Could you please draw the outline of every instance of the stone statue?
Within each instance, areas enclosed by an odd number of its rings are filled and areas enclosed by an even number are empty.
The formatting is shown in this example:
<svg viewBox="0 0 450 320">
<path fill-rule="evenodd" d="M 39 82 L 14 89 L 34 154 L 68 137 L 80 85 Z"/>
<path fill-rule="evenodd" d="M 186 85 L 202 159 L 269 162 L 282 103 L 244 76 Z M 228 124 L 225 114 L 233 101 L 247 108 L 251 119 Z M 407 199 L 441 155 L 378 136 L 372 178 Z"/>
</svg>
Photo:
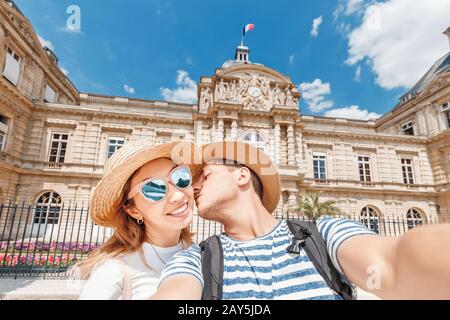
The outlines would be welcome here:
<svg viewBox="0 0 450 320">
<path fill-rule="evenodd" d="M 285 90 L 286 96 L 286 105 L 293 105 L 294 103 L 293 96 L 290 89 L 287 86 Z"/>
<path fill-rule="evenodd" d="M 200 102 L 200 109 L 202 112 L 207 110 L 209 108 L 211 101 L 211 91 L 209 87 L 202 89 L 201 93 Z"/>
<path fill-rule="evenodd" d="M 231 83 L 230 90 L 230 98 L 232 99 L 236 98 L 237 94 L 237 85 L 235 80 L 234 79 Z"/>
<path fill-rule="evenodd" d="M 286 101 L 286 95 L 284 91 L 280 90 L 279 95 L 279 104 L 281 105 L 285 105 Z"/>
<path fill-rule="evenodd" d="M 270 81 L 268 79 L 264 77 L 262 80 L 261 85 L 261 90 L 266 97 L 268 97 L 271 88 L 270 87 Z"/>
<path fill-rule="evenodd" d="M 280 95 L 281 91 L 278 85 L 278 83 L 277 83 L 274 90 L 273 95 L 273 103 L 276 104 L 280 104 Z"/>
<path fill-rule="evenodd" d="M 223 80 L 222 78 L 218 86 L 218 92 L 217 90 L 218 99 L 224 99 L 225 97 L 225 85 Z"/>
</svg>

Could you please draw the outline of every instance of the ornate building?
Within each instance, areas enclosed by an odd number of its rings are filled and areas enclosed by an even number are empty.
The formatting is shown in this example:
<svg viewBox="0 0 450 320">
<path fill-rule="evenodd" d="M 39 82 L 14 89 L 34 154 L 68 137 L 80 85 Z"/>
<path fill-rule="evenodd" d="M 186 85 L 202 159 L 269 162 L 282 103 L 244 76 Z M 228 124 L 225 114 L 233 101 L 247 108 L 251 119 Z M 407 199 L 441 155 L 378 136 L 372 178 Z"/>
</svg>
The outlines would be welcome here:
<svg viewBox="0 0 450 320">
<path fill-rule="evenodd" d="M 303 115 L 299 112 L 300 93 L 289 77 L 263 65 L 250 62 L 249 49 L 243 45 L 237 46 L 235 59 L 227 62 L 210 76 L 203 76 L 198 83 L 198 105 L 107 96 L 80 92 L 59 68 L 57 58 L 50 49 L 42 47 L 31 24 L 11 1 L 1 0 L 0 8 L 0 202 L 11 200 L 58 208 L 64 202 L 78 203 L 85 206 L 102 173 L 105 161 L 126 142 L 138 139 L 151 139 L 155 144 L 179 139 L 188 140 L 200 144 L 227 139 L 237 139 L 249 142 L 266 151 L 278 166 L 282 177 L 283 195 L 276 212 L 280 215 L 295 207 L 300 194 L 322 191 L 324 200 L 332 199 L 347 214 L 376 218 L 384 216 L 420 219 L 450 216 L 450 53 L 438 60 L 427 73 L 400 101 L 392 110 L 377 120 L 362 121 Z M 56 209 L 34 213 L 34 221 L 58 224 Z M 0 216 L 0 227 L 8 223 Z M 450 27 L 445 33 L 450 37 Z"/>
</svg>

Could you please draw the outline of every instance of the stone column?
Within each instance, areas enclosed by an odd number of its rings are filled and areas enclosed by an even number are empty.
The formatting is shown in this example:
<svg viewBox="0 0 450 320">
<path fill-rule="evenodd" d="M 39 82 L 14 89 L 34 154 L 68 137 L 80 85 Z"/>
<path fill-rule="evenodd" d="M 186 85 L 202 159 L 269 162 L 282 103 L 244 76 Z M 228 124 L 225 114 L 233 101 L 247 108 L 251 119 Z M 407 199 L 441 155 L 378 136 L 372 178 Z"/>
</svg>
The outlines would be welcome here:
<svg viewBox="0 0 450 320">
<path fill-rule="evenodd" d="M 289 124 L 287 128 L 287 133 L 288 153 L 288 165 L 290 166 L 294 166 L 296 165 L 295 156 L 295 143 L 294 130 L 294 126 L 291 124 Z"/>
<path fill-rule="evenodd" d="M 237 140 L 237 131 L 238 127 L 237 120 L 232 120 L 231 129 L 231 140 Z"/>
<path fill-rule="evenodd" d="M 224 139 L 224 121 L 223 119 L 219 119 L 218 121 L 217 132 L 217 140 L 219 141 L 223 141 Z"/>
<path fill-rule="evenodd" d="M 279 123 L 276 123 L 274 129 L 274 156 L 275 164 L 278 165 L 280 164 L 281 156 L 281 149 L 280 151 L 281 143 L 281 128 Z"/>
<path fill-rule="evenodd" d="M 289 191 L 288 204 L 289 213 L 292 214 L 293 212 L 297 207 L 297 192 L 295 191 Z"/>
<path fill-rule="evenodd" d="M 217 127 L 217 119 L 214 115 L 213 117 L 211 131 L 211 136 L 210 134 L 211 139 L 211 143 L 215 142 L 217 141 L 216 136 L 217 138 L 217 131 L 216 133 Z"/>
<path fill-rule="evenodd" d="M 284 208 L 283 200 L 283 196 L 281 196 L 279 200 L 278 204 L 273 215 L 274 217 L 279 218 L 283 217 L 285 216 L 285 212 L 283 212 L 283 206 Z"/>
<path fill-rule="evenodd" d="M 196 120 L 194 124 L 195 136 L 195 143 L 200 145 L 203 144 L 202 137 L 203 139 L 203 128 L 202 121 L 200 120 Z"/>
</svg>

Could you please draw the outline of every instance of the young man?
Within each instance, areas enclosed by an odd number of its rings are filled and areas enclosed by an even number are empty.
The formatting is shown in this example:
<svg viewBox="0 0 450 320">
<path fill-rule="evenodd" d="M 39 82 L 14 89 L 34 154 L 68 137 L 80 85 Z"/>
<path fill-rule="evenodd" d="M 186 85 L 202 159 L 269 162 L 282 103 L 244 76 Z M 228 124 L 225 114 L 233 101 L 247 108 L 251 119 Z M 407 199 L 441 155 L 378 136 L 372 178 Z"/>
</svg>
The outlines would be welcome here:
<svg viewBox="0 0 450 320">
<path fill-rule="evenodd" d="M 204 146 L 203 155 L 205 164 L 202 175 L 194 189 L 197 207 L 201 217 L 223 223 L 225 232 L 220 236 L 223 252 L 223 299 L 342 299 L 337 293 L 330 289 L 305 252 L 301 249 L 299 254 L 292 254 L 286 249 L 291 243 L 293 235 L 285 221 L 278 221 L 271 214 L 277 206 L 281 191 L 280 178 L 269 157 L 257 149 L 239 142 L 222 142 Z M 317 220 L 317 226 L 327 246 L 327 251 L 336 269 L 346 278 L 364 290 L 386 299 L 450 299 L 450 225 L 425 226 L 415 229 L 400 237 L 385 237 L 376 235 L 361 224 L 350 220 L 326 217 Z M 159 290 L 151 299 L 201 299 L 204 285 L 202 270 L 200 247 L 196 245 L 178 254 L 169 261 L 161 277 Z M 370 277 L 379 277 L 374 281 L 368 281 Z"/>
</svg>

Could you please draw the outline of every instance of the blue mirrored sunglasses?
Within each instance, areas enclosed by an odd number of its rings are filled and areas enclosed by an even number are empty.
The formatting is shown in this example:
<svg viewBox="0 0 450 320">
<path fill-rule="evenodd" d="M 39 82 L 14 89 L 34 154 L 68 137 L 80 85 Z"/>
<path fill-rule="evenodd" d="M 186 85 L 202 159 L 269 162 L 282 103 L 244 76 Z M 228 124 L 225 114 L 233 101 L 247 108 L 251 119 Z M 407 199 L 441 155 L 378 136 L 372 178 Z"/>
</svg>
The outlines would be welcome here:
<svg viewBox="0 0 450 320">
<path fill-rule="evenodd" d="M 158 202 L 164 199 L 167 194 L 168 188 L 167 182 L 171 182 L 177 188 L 182 190 L 187 188 L 191 186 L 192 180 L 192 176 L 190 171 L 187 166 L 180 166 L 175 168 L 165 177 L 152 177 L 142 182 L 133 188 L 128 195 L 128 199 L 133 198 L 136 194 L 140 192 L 144 197 L 146 199 L 153 203 Z"/>
</svg>

